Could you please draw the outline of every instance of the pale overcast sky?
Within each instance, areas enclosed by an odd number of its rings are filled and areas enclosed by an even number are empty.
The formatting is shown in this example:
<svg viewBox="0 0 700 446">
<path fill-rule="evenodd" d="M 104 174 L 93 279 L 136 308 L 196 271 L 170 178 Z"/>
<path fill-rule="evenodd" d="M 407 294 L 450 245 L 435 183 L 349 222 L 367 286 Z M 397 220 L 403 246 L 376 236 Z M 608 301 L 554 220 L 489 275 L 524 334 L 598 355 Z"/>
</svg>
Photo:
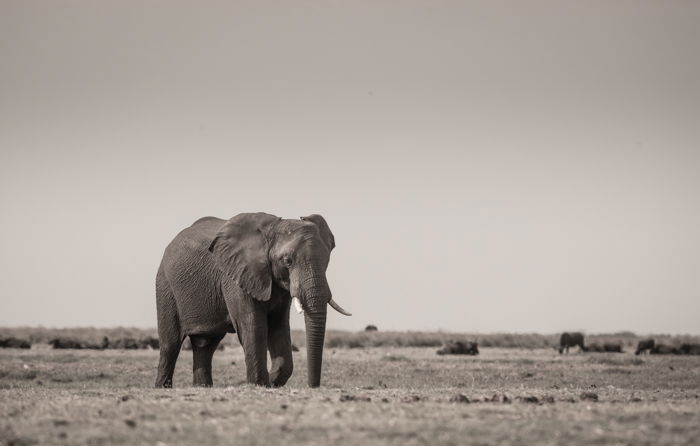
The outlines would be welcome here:
<svg viewBox="0 0 700 446">
<path fill-rule="evenodd" d="M 327 273 L 335 298 L 355 316 L 330 315 L 329 328 L 360 329 L 373 322 L 382 330 L 521 331 L 554 332 L 564 330 L 700 333 L 700 1 L 398 1 L 183 1 L 1 0 L 0 13 L 0 325 L 97 326 L 155 326 L 154 278 L 164 248 L 179 230 L 206 214 L 229 218 L 240 212 L 263 211 L 289 218 L 318 212 L 326 217 L 338 241 Z M 303 327 L 302 317 L 292 314 L 293 327 Z"/>
</svg>

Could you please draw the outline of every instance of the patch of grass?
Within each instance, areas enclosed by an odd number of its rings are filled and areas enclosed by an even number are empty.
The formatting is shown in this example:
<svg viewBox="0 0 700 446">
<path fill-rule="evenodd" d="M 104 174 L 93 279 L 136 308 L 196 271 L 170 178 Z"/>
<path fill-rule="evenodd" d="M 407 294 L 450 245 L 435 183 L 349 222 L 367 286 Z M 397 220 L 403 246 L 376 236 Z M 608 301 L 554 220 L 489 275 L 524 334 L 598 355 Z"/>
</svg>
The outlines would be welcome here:
<svg viewBox="0 0 700 446">
<path fill-rule="evenodd" d="M 411 361 L 411 359 L 404 355 L 389 354 L 385 354 L 381 359 L 384 361 L 393 362 L 402 362 L 400 361 L 406 362 Z"/>
<path fill-rule="evenodd" d="M 620 354 L 593 354 L 587 356 L 587 362 L 594 364 L 612 365 L 623 366 L 632 365 L 637 366 L 645 364 L 644 360 L 638 357 L 630 357 L 625 355 L 621 356 L 617 356 Z M 609 356 L 614 355 L 616 356 Z"/>
<path fill-rule="evenodd" d="M 433 348 L 387 346 L 327 350 L 321 388 L 307 388 L 304 350 L 295 355 L 296 369 L 284 388 L 261 388 L 246 384 L 242 349 L 225 350 L 214 354 L 214 387 L 206 389 L 192 387 L 192 352 L 182 352 L 174 375 L 175 389 L 152 389 L 158 351 L 0 351 L 0 439 L 31 438 L 39 444 L 130 444 L 207 445 L 237 443 L 261 446 L 278 442 L 281 435 L 288 444 L 322 444 L 365 445 L 464 444 L 466 439 L 476 439 L 482 445 L 555 443 L 571 445 L 602 444 L 690 444 L 700 436 L 700 384 L 697 379 L 700 357 L 637 358 L 628 353 L 613 357 L 615 364 L 600 363 L 587 354 L 559 355 L 550 348 L 530 350 L 483 348 L 479 357 L 438 357 Z M 28 380 L 21 377 L 24 363 L 38 373 L 38 379 Z M 79 360 L 64 361 L 66 354 Z"/>
<path fill-rule="evenodd" d="M 628 375 L 632 373 L 632 370 L 624 368 L 607 368 L 602 370 L 604 373 L 617 374 L 626 374 Z"/>
</svg>

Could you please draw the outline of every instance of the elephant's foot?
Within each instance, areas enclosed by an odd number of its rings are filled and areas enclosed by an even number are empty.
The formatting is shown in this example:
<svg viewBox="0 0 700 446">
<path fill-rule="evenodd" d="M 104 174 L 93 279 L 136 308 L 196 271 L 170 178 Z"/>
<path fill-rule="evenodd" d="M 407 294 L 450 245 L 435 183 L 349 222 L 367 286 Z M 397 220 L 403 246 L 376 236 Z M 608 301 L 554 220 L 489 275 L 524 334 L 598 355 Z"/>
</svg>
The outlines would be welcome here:
<svg viewBox="0 0 700 446">
<path fill-rule="evenodd" d="M 284 367 L 286 368 L 274 369 L 270 372 L 270 380 L 272 387 L 281 387 L 285 385 L 288 380 L 291 376 L 292 372 L 292 368 Z"/>
<path fill-rule="evenodd" d="M 269 375 L 265 369 L 265 373 L 252 374 L 248 374 L 247 379 L 247 383 L 255 385 L 265 387 L 270 387 L 270 379 Z"/>
<path fill-rule="evenodd" d="M 173 384 L 171 379 L 167 379 L 169 380 L 159 381 L 157 381 L 155 385 L 155 388 L 164 388 L 169 389 L 173 387 Z"/>
<path fill-rule="evenodd" d="M 213 382 L 210 370 L 209 372 L 199 369 L 194 371 L 193 378 L 193 386 L 198 387 L 213 387 Z"/>
</svg>

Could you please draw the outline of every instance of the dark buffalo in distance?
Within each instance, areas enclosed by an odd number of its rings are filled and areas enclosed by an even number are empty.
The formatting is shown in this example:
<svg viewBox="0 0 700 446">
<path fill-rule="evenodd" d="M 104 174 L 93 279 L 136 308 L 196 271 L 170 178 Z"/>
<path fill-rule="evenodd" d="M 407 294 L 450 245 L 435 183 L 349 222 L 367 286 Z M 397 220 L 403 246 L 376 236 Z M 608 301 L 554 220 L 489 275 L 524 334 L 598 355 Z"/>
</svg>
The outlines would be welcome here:
<svg viewBox="0 0 700 446">
<path fill-rule="evenodd" d="M 582 351 L 585 351 L 584 341 L 584 337 L 582 333 L 578 332 L 571 333 L 563 332 L 560 338 L 560 343 L 559 352 L 560 354 L 564 352 L 565 349 L 568 354 L 570 346 L 571 347 L 579 346 Z"/>
<path fill-rule="evenodd" d="M 133 338 L 127 337 L 125 338 L 118 338 L 117 340 L 109 342 L 108 348 L 113 349 L 140 349 L 148 346 L 144 345 L 140 342 Z"/>
<path fill-rule="evenodd" d="M 603 348 L 604 348 L 604 352 L 621 353 L 623 352 L 622 345 L 622 343 L 604 343 Z"/>
<path fill-rule="evenodd" d="M 679 353 L 681 354 L 688 355 L 700 355 L 700 343 L 682 343 L 679 349 Z"/>
<path fill-rule="evenodd" d="M 602 353 L 606 352 L 617 353 L 621 353 L 623 352 L 621 343 L 605 343 L 603 344 L 593 343 L 584 347 L 582 351 L 591 352 Z"/>
<path fill-rule="evenodd" d="M 635 352 L 636 356 L 637 355 L 644 353 L 649 353 L 654 349 L 655 345 L 655 340 L 653 339 L 643 339 L 645 340 L 640 340 L 638 343 L 637 349 Z"/>
<path fill-rule="evenodd" d="M 439 355 L 445 355 L 449 354 L 454 355 L 478 355 L 479 353 L 478 346 L 477 342 L 473 342 L 469 341 L 465 342 L 459 341 L 447 341 L 436 353 Z"/>
<path fill-rule="evenodd" d="M 376 325 L 374 325 L 370 324 L 365 327 L 364 331 L 378 331 L 378 329 Z"/>
<path fill-rule="evenodd" d="M 100 343 L 96 343 L 77 340 L 73 338 L 65 337 L 60 337 L 54 338 L 49 341 L 49 345 L 55 349 L 89 349 L 94 350 L 117 349 L 158 349 L 159 343 L 158 339 L 153 337 L 148 337 L 141 339 L 127 338 L 119 338 L 115 340 L 111 340 L 105 336 Z"/>
<path fill-rule="evenodd" d="M 65 337 L 58 337 L 50 340 L 49 343 L 53 349 L 88 349 L 101 350 L 107 348 L 108 344 L 108 340 L 105 336 L 102 341 L 98 344 L 76 340 L 76 339 Z"/>
<path fill-rule="evenodd" d="M 51 339 L 48 343 L 54 349 L 83 349 L 87 348 L 86 343 L 70 338 L 58 337 Z"/>
<path fill-rule="evenodd" d="M 659 354 L 663 355 L 668 354 L 678 354 L 680 353 L 679 349 L 668 345 L 662 344 L 656 344 L 653 349 L 651 349 L 650 353 L 653 354 Z"/>
<path fill-rule="evenodd" d="M 592 343 L 587 345 L 583 348 L 583 351 L 588 352 L 592 352 L 597 353 L 604 352 L 604 348 L 603 345 L 596 343 Z"/>
<path fill-rule="evenodd" d="M 29 341 L 12 337 L 6 338 L 0 338 L 0 348 L 8 348 L 27 349 L 31 349 L 31 344 Z"/>
<path fill-rule="evenodd" d="M 158 338 L 149 336 L 150 337 L 143 338 L 141 341 L 142 345 L 144 345 L 151 349 L 159 349 L 159 340 Z"/>
</svg>

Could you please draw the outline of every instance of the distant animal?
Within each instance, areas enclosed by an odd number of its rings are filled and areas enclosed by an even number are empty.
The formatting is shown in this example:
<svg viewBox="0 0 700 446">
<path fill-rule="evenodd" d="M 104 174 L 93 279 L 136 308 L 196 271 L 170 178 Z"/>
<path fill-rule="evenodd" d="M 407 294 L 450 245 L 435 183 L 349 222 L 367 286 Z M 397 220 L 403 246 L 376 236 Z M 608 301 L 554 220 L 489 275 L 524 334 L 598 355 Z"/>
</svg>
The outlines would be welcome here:
<svg viewBox="0 0 700 446">
<path fill-rule="evenodd" d="M 688 355 L 700 355 L 700 343 L 682 343 L 679 349 L 679 353 L 681 354 Z"/>
<path fill-rule="evenodd" d="M 155 349 L 159 349 L 159 339 L 154 337 L 148 336 L 148 337 L 141 339 L 140 342 L 143 347 L 144 348 Z"/>
<path fill-rule="evenodd" d="M 98 349 L 100 350 L 108 348 L 109 344 L 109 340 L 105 335 L 100 343 L 99 344 L 89 343 L 83 343 L 83 348 L 88 349 Z"/>
<path fill-rule="evenodd" d="M 283 386 L 292 375 L 293 365 L 289 319 L 290 305 L 304 315 L 306 331 L 307 382 L 310 387 L 320 386 L 327 311 L 328 306 L 343 314 L 348 315 L 334 300 L 325 274 L 336 239 L 322 215 L 314 214 L 298 219 L 284 219 L 265 213 L 240 213 L 228 220 L 211 217 L 201 218 L 180 232 L 166 248 L 156 277 L 156 300 L 158 332 L 160 341 L 160 357 L 155 387 L 172 387 L 172 378 L 183 339 L 189 337 L 193 347 L 193 385 L 198 386 L 212 386 L 212 358 L 215 350 L 226 333 L 236 333 L 243 348 L 247 382 L 264 386 Z M 271 359 L 271 370 L 268 370 L 268 352 Z"/>
<path fill-rule="evenodd" d="M 455 355 L 461 354 L 464 355 L 478 355 L 479 353 L 478 346 L 477 342 L 467 341 L 468 342 L 456 341 L 447 341 L 436 353 L 439 355 L 448 355 L 446 354 Z"/>
<path fill-rule="evenodd" d="M 370 324 L 365 327 L 364 331 L 378 331 L 378 330 L 377 326 Z"/>
<path fill-rule="evenodd" d="M 6 338 L 0 338 L 0 348 L 8 348 L 27 349 L 31 349 L 31 344 L 29 341 L 12 337 Z"/>
<path fill-rule="evenodd" d="M 655 340 L 650 338 L 651 339 L 646 339 L 638 341 L 637 349 L 635 352 L 636 356 L 637 355 L 644 353 L 649 353 L 654 349 L 655 345 Z"/>
<path fill-rule="evenodd" d="M 601 344 L 595 343 L 590 343 L 583 348 L 583 351 L 588 352 L 604 352 L 603 347 Z"/>
<path fill-rule="evenodd" d="M 623 352 L 621 343 L 603 343 L 605 344 L 591 343 L 593 344 L 586 345 L 583 349 L 583 351 L 588 352 L 596 352 L 600 353 L 605 352 L 621 353 Z"/>
<path fill-rule="evenodd" d="M 124 338 L 119 338 L 111 340 L 105 336 L 100 343 L 96 343 L 87 341 L 81 341 L 73 338 L 65 337 L 57 337 L 50 340 L 49 343 L 54 349 L 90 349 L 94 350 L 115 349 L 158 349 L 158 339 L 150 336 L 142 339 L 136 339 L 128 337 Z"/>
<path fill-rule="evenodd" d="M 603 348 L 604 346 L 604 352 L 621 353 L 623 352 L 622 345 L 622 343 L 617 342 L 619 343 L 604 343 Z"/>
<path fill-rule="evenodd" d="M 564 350 L 568 353 L 570 347 L 578 346 L 581 350 L 585 351 L 584 342 L 584 337 L 582 333 L 578 332 L 571 333 L 563 332 L 560 338 L 560 342 L 559 353 L 562 354 Z"/>
<path fill-rule="evenodd" d="M 128 337 L 124 338 L 120 338 L 113 342 L 109 342 L 109 348 L 116 349 L 140 349 L 141 345 L 136 339 Z"/>
<path fill-rule="evenodd" d="M 650 353 L 653 354 L 663 354 L 661 355 L 670 354 L 680 354 L 679 349 L 668 345 L 662 344 L 657 344 L 651 349 Z"/>
<path fill-rule="evenodd" d="M 48 343 L 54 349 L 84 349 L 85 347 L 83 342 L 76 340 L 72 338 L 61 337 L 57 337 L 50 340 Z"/>
</svg>

